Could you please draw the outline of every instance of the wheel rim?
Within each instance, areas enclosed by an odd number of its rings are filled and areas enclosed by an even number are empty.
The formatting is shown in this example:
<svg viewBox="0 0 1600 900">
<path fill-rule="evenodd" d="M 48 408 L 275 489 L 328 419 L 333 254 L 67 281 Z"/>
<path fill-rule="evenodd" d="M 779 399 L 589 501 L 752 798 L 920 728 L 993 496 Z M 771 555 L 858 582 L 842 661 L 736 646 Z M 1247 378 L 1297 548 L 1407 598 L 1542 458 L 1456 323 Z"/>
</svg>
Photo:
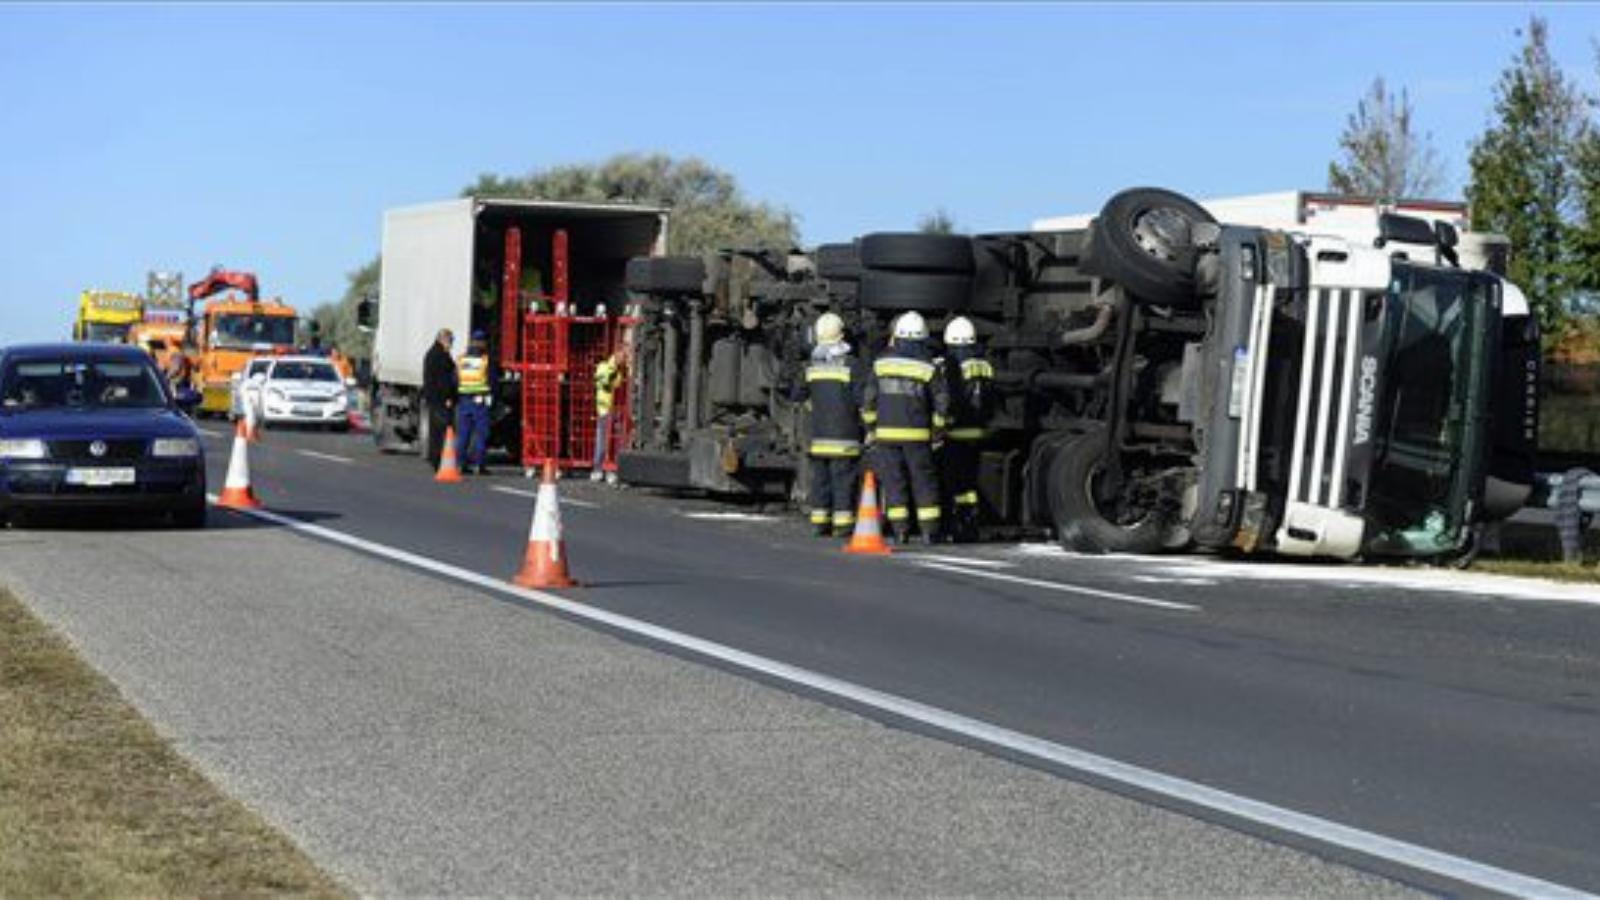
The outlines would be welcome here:
<svg viewBox="0 0 1600 900">
<path fill-rule="evenodd" d="M 1169 207 L 1157 207 L 1141 212 L 1135 216 L 1130 229 L 1134 241 L 1145 253 L 1153 258 L 1169 262 L 1177 261 L 1180 249 L 1189 246 L 1192 224 L 1190 218 L 1177 209 Z"/>
<path fill-rule="evenodd" d="M 1126 503 L 1119 492 L 1109 496 L 1101 479 L 1105 468 L 1097 464 L 1086 474 L 1084 489 L 1093 509 L 1107 523 L 1125 531 L 1134 531 L 1155 520 L 1156 510 L 1152 508 L 1142 508 Z"/>
</svg>

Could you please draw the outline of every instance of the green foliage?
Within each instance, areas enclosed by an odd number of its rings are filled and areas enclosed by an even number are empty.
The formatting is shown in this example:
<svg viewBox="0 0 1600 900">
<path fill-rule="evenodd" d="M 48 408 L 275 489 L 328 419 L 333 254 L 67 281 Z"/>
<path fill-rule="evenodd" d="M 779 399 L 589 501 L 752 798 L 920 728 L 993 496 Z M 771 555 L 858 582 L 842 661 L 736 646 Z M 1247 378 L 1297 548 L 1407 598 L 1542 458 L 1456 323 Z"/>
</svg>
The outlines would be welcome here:
<svg viewBox="0 0 1600 900">
<path fill-rule="evenodd" d="M 799 242 L 796 218 L 790 211 L 747 199 L 732 175 L 696 158 L 677 159 L 663 154 L 620 154 L 597 164 L 562 165 L 517 178 L 485 174 L 463 191 L 463 196 L 598 202 L 619 202 L 670 207 L 668 253 L 693 254 L 732 246 L 791 249 Z"/>
<path fill-rule="evenodd" d="M 1579 89 L 1562 73 L 1549 52 L 1546 22 L 1533 16 L 1526 31 L 1524 45 L 1495 88 L 1494 121 L 1473 146 L 1471 157 L 1472 183 L 1468 190 L 1475 230 L 1500 232 L 1510 238 L 1512 250 L 1508 276 L 1525 291 L 1549 339 L 1559 337 L 1567 314 L 1566 305 L 1583 278 L 1577 275 L 1572 241 L 1578 208 L 1574 163 L 1587 130 L 1584 115 L 1586 100 Z"/>
<path fill-rule="evenodd" d="M 1592 121 L 1585 124 L 1573 155 L 1575 189 L 1578 218 L 1572 230 L 1571 242 L 1573 286 L 1582 293 L 1571 302 L 1574 311 L 1591 314 L 1600 312 L 1600 128 Z M 1600 72 L 1600 48 L 1597 48 L 1597 72 Z M 1591 97 L 1590 106 L 1596 106 Z"/>
<path fill-rule="evenodd" d="M 1383 77 L 1378 77 L 1350 116 L 1339 139 L 1342 160 L 1329 163 L 1328 190 L 1344 194 L 1392 199 L 1429 197 L 1442 186 L 1442 167 L 1428 134 L 1418 135 L 1414 127 L 1414 112 L 1408 95 L 1403 89 L 1398 96 L 1387 90 Z"/>
<path fill-rule="evenodd" d="M 918 230 L 923 233 L 948 235 L 956 232 L 957 228 L 954 218 L 943 208 L 942 207 L 924 215 L 919 219 Z"/>
<path fill-rule="evenodd" d="M 346 355 L 356 359 L 369 359 L 371 352 L 371 334 L 361 331 L 357 324 L 357 304 L 365 297 L 378 297 L 381 260 L 376 257 L 364 265 L 348 274 L 346 291 L 339 301 L 321 304 L 312 311 L 311 317 L 320 327 L 321 344 L 325 347 L 338 349 Z"/>
</svg>

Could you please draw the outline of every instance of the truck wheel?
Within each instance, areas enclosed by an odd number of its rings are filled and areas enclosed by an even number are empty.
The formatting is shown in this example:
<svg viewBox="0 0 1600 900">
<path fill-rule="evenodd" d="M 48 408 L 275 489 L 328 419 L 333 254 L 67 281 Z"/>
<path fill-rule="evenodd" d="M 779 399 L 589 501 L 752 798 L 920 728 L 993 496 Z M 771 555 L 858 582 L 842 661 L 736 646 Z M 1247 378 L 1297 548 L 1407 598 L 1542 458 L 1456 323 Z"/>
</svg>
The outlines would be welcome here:
<svg viewBox="0 0 1600 900">
<path fill-rule="evenodd" d="M 857 246 L 853 243 L 820 244 L 814 252 L 814 259 L 818 276 L 829 281 L 859 281 L 862 271 L 861 260 Z"/>
<path fill-rule="evenodd" d="M 1103 432 L 1093 431 L 1067 442 L 1058 449 L 1049 471 L 1050 505 L 1058 539 L 1066 549 L 1091 553 L 1153 553 L 1161 551 L 1167 543 L 1168 531 L 1165 515 L 1157 508 L 1139 508 L 1106 491 L 1101 478 L 1105 439 Z"/>
<path fill-rule="evenodd" d="M 690 293 L 697 294 L 703 291 L 707 275 L 704 262 L 700 257 L 688 256 L 667 257 L 637 257 L 628 261 L 625 271 L 625 283 L 628 290 L 638 293 L 653 294 L 675 294 Z"/>
<path fill-rule="evenodd" d="M 974 260 L 971 241 L 967 236 L 917 233 L 874 233 L 860 238 L 859 255 L 861 265 L 868 269 L 914 272 L 934 272 L 968 274 L 974 270 Z"/>
<path fill-rule="evenodd" d="M 967 275 L 940 273 L 916 273 L 867 269 L 862 273 L 858 294 L 859 305 L 866 309 L 893 311 L 911 310 L 941 312 L 963 310 L 970 304 L 973 280 Z"/>
<path fill-rule="evenodd" d="M 1168 190 L 1141 188 L 1121 192 L 1109 200 L 1092 227 L 1088 253 L 1082 263 L 1084 270 L 1111 279 L 1122 285 L 1134 299 L 1161 305 L 1193 305 L 1196 301 L 1196 253 L 1191 232 L 1195 225 L 1215 222 L 1214 217 L 1192 200 Z"/>
</svg>

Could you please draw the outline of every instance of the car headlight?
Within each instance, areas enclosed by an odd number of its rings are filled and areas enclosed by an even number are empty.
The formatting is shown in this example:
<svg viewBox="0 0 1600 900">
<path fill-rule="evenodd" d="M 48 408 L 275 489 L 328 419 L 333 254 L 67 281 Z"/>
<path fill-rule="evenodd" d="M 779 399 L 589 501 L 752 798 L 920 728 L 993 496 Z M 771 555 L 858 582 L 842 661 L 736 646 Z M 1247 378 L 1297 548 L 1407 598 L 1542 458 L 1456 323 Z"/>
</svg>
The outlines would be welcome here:
<svg viewBox="0 0 1600 900">
<path fill-rule="evenodd" d="M 42 459 L 48 456 L 46 445 L 42 439 L 0 439 L 0 458 L 25 459 Z"/>
<path fill-rule="evenodd" d="M 152 442 L 151 455 L 157 457 L 189 457 L 196 456 L 200 453 L 199 440 L 192 438 L 158 438 Z"/>
</svg>

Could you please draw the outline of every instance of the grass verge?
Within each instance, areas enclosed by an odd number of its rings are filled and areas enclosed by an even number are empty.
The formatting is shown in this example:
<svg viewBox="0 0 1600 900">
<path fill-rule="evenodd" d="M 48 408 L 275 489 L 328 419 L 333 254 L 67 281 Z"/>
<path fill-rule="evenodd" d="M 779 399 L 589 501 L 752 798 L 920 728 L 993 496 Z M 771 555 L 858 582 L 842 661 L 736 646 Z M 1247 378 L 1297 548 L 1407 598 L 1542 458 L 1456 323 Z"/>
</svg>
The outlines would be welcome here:
<svg viewBox="0 0 1600 900">
<path fill-rule="evenodd" d="M 1543 578 L 1562 581 L 1600 584 L 1600 566 L 1592 564 L 1586 565 L 1550 560 L 1503 558 L 1474 560 L 1472 570 L 1504 575 Z"/>
<path fill-rule="evenodd" d="M 0 897 L 89 896 L 251 896 L 289 894 L 341 898 L 348 893 L 260 817 L 207 782 L 99 675 L 9 593 L 0 588 Z"/>
</svg>

